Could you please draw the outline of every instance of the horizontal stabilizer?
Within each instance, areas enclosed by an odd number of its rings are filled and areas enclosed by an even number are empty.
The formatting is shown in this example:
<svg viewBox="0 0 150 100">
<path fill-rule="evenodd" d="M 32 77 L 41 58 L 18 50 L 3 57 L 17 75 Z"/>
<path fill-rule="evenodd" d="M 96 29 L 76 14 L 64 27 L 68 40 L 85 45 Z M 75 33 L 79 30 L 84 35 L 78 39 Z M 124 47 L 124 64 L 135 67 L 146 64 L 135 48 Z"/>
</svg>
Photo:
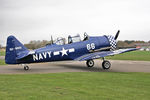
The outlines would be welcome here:
<svg viewBox="0 0 150 100">
<path fill-rule="evenodd" d="M 18 56 L 16 58 L 17 60 L 22 59 L 26 57 L 35 53 L 35 51 L 25 51 L 21 52 L 17 54 Z"/>
</svg>

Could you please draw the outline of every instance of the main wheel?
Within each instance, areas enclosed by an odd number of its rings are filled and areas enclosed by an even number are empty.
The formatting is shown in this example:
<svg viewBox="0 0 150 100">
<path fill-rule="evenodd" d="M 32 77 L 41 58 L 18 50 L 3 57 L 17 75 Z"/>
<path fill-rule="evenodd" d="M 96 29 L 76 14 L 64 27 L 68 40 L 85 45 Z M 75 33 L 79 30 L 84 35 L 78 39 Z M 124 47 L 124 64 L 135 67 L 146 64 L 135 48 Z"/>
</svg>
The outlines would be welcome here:
<svg viewBox="0 0 150 100">
<path fill-rule="evenodd" d="M 111 67 L 111 63 L 109 61 L 105 60 L 106 61 L 103 61 L 102 65 L 103 69 L 109 69 Z"/>
<path fill-rule="evenodd" d="M 87 67 L 93 67 L 94 65 L 94 61 L 92 60 L 87 60 L 86 65 L 87 63 Z"/>
<path fill-rule="evenodd" d="M 29 70 L 29 67 L 28 66 L 24 66 L 24 70 Z"/>
</svg>

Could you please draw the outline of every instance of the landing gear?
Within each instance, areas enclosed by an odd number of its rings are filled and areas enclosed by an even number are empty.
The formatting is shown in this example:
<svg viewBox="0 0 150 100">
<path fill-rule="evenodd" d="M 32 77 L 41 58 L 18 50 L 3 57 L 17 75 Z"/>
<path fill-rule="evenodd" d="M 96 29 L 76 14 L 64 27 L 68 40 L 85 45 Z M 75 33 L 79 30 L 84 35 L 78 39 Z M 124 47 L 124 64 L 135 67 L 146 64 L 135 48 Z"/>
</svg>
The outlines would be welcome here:
<svg viewBox="0 0 150 100">
<path fill-rule="evenodd" d="M 24 70 L 29 70 L 29 67 L 28 66 L 24 66 Z"/>
<path fill-rule="evenodd" d="M 92 60 L 87 60 L 86 65 L 87 63 L 87 67 L 93 67 L 94 65 L 94 61 Z"/>
<path fill-rule="evenodd" d="M 112 64 L 108 61 L 106 59 L 105 61 L 103 57 L 102 68 L 105 69 L 110 69 L 111 65 Z"/>
<path fill-rule="evenodd" d="M 111 63 L 103 58 L 102 57 L 103 61 L 102 64 L 102 68 L 105 69 L 105 70 L 110 69 L 111 65 Z M 94 62 L 91 58 L 90 60 L 87 60 L 86 65 L 87 63 L 87 67 L 93 67 L 94 66 Z"/>
<path fill-rule="evenodd" d="M 22 66 L 24 66 L 24 70 L 29 70 L 29 67 L 28 66 L 23 64 Z"/>
</svg>

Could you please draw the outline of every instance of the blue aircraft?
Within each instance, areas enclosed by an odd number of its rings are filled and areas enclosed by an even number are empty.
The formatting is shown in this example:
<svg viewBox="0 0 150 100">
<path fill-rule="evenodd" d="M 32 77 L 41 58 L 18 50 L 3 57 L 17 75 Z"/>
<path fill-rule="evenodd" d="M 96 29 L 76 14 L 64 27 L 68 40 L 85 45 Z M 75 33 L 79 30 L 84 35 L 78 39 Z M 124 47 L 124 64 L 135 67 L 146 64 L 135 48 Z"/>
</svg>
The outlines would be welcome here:
<svg viewBox="0 0 150 100">
<path fill-rule="evenodd" d="M 122 49 L 116 50 L 117 43 L 117 39 L 120 31 L 118 29 L 118 31 L 115 36 L 115 37 L 110 35 L 106 36 L 107 35 L 94 37 L 92 36 L 88 36 L 85 32 L 84 35 L 84 40 L 81 40 L 80 36 L 78 35 L 73 37 L 69 36 L 68 37 L 68 42 L 66 45 L 62 38 L 57 39 L 54 43 L 47 45 L 44 47 L 37 49 L 33 50 L 29 50 L 13 36 L 9 36 L 7 39 L 6 54 L 5 58 L 5 62 L 8 64 L 20 64 L 24 65 L 24 70 L 28 70 L 30 68 L 25 64 L 36 63 L 46 62 L 59 61 L 66 61 L 70 60 L 79 61 L 86 61 L 87 67 L 92 67 L 94 66 L 94 62 L 93 59 L 97 59 L 101 58 L 103 59 L 102 66 L 103 69 L 108 69 L 111 67 L 111 63 L 103 58 L 107 56 L 112 56 L 114 55 L 123 53 L 131 51 L 137 50 L 136 48 Z"/>
</svg>

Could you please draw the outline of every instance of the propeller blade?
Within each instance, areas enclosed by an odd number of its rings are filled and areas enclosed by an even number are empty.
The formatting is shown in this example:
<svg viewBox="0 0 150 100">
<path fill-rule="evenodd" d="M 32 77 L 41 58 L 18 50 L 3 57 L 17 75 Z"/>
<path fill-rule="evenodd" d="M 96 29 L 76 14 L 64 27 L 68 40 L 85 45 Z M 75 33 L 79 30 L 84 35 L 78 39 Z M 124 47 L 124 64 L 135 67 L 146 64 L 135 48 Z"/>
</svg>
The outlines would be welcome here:
<svg viewBox="0 0 150 100">
<path fill-rule="evenodd" d="M 116 32 L 115 40 L 118 38 L 120 31 L 119 29 L 117 33 Z"/>
</svg>

